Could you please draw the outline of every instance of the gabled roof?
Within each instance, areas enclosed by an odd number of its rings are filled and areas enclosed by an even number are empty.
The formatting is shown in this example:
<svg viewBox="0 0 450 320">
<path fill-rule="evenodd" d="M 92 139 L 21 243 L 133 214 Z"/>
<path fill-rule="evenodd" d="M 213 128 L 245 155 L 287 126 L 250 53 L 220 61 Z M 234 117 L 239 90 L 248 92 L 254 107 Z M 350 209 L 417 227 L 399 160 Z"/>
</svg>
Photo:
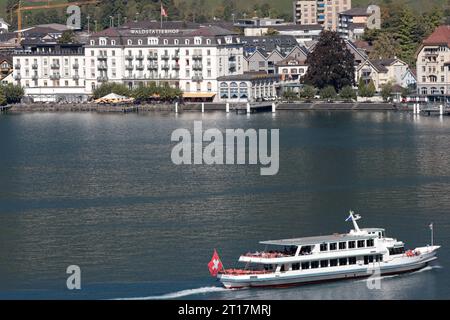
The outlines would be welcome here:
<svg viewBox="0 0 450 320">
<path fill-rule="evenodd" d="M 425 45 L 446 45 L 450 48 L 450 25 L 444 25 L 437 27 L 431 35 L 423 41 L 424 46 Z"/>
<path fill-rule="evenodd" d="M 191 32 L 192 33 L 188 33 L 188 35 L 193 36 L 221 36 L 234 35 L 238 35 L 239 33 L 218 26 L 212 25 L 210 26 L 202 26 L 196 30 Z"/>
</svg>

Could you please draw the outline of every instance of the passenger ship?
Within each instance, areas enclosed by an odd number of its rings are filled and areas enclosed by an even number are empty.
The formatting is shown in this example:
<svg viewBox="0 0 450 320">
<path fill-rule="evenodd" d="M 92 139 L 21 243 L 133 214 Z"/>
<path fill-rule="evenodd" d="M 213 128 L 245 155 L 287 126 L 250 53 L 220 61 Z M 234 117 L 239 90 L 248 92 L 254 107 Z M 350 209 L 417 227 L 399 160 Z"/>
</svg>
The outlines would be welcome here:
<svg viewBox="0 0 450 320">
<path fill-rule="evenodd" d="M 245 269 L 223 269 L 216 275 L 225 288 L 235 288 L 269 286 L 286 286 L 332 280 L 368 277 L 374 274 L 383 275 L 394 274 L 419 270 L 437 258 L 436 253 L 440 246 L 430 245 L 405 251 L 404 242 L 385 236 L 385 230 L 381 228 L 359 228 L 356 221 L 362 217 L 350 211 L 350 216 L 345 220 L 353 222 L 354 228 L 349 233 L 280 240 L 264 241 L 259 243 L 268 246 L 285 247 L 281 250 L 273 250 L 243 254 L 238 261 L 246 263 Z"/>
</svg>

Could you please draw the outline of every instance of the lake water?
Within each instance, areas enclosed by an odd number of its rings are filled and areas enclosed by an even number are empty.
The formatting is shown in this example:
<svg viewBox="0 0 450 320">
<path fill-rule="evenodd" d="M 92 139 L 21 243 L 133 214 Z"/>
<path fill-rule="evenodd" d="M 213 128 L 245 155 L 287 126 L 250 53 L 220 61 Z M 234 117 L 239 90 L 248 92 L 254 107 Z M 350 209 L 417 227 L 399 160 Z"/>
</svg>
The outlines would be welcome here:
<svg viewBox="0 0 450 320">
<path fill-rule="evenodd" d="M 393 112 L 285 112 L 244 115 L 217 113 L 150 114 L 146 115 L 127 114 L 59 113 L 13 114 L 0 116 L 0 298 L 44 299 L 49 298 L 74 299 L 159 298 L 212 299 L 421 299 L 450 298 L 449 252 L 450 238 L 450 118 L 426 117 Z M 272 239 L 346 232 L 353 226 L 345 220 L 350 208 L 362 215 L 361 227 L 385 227 L 388 235 L 404 241 L 412 248 L 430 243 L 429 222 L 435 223 L 435 243 L 443 246 L 434 265 L 416 273 L 381 278 L 381 290 L 368 290 L 365 280 L 352 280 L 280 289 L 225 290 L 208 272 L 207 265 L 215 247 L 226 268 L 238 266 L 237 259 L 241 253 L 261 249 L 257 241 Z M 170 140 L 172 130 L 179 128 L 192 129 L 194 120 L 202 120 L 204 128 L 280 129 L 280 169 L 276 176 L 260 176 L 260 165 L 173 165 L 170 156 L 174 144 Z M 69 291 L 66 286 L 68 265 L 80 265 L 82 290 Z"/>
</svg>

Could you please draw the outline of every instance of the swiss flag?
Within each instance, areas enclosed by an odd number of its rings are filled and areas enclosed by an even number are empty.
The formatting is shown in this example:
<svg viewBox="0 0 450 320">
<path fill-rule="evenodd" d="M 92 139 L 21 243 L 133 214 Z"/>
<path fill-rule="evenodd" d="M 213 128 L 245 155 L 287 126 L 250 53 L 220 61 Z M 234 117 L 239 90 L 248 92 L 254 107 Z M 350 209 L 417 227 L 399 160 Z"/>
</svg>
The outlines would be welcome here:
<svg viewBox="0 0 450 320">
<path fill-rule="evenodd" d="M 164 17 L 168 17 L 167 13 L 162 4 L 161 2 L 161 16 Z"/>
<path fill-rule="evenodd" d="M 214 248 L 214 252 L 210 262 L 208 263 L 208 267 L 211 275 L 215 277 L 223 268 L 223 266 L 218 255 L 216 250 Z"/>
</svg>

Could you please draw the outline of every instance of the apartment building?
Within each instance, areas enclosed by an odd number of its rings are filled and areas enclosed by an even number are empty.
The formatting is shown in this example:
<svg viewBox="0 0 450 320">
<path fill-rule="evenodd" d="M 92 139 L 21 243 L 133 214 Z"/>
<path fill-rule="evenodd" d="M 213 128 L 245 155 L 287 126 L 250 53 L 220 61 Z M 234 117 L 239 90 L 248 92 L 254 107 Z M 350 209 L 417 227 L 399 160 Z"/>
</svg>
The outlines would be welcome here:
<svg viewBox="0 0 450 320">
<path fill-rule="evenodd" d="M 351 0 L 302 0 L 298 1 L 294 1 L 293 5 L 294 19 L 295 23 L 300 24 L 318 24 L 322 25 L 324 29 L 328 30 L 337 31 L 338 27 L 338 17 L 341 12 L 351 9 Z"/>
<path fill-rule="evenodd" d="M 433 99 L 433 96 L 446 96 L 450 95 L 450 25 L 444 25 L 438 27 L 430 36 L 423 41 L 421 47 L 418 49 L 416 57 L 417 89 L 418 94 L 427 96 Z"/>
</svg>

